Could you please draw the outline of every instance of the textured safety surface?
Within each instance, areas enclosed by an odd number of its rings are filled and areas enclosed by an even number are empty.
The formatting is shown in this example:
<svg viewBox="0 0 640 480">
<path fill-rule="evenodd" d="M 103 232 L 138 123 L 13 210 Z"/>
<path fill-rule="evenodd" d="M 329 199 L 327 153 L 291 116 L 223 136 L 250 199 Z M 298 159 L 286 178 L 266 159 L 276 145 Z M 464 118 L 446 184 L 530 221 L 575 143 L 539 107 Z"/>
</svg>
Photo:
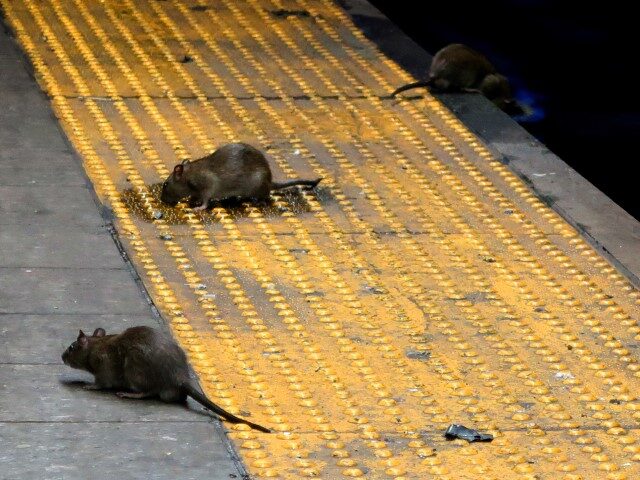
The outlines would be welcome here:
<svg viewBox="0 0 640 480">
<path fill-rule="evenodd" d="M 393 101 L 379 98 L 411 78 L 367 42 L 333 1 L 224 0 L 199 3 L 175 1 L 0 0 L 8 19 L 105 204 L 113 209 L 118 231 L 152 296 L 186 349 L 211 399 L 276 431 L 268 436 L 232 425 L 229 432 L 250 472 L 258 477 L 490 479 L 494 478 L 564 479 L 640 478 L 640 464 L 638 326 L 639 293 L 487 150 L 435 99 Z M 267 151 L 276 179 L 325 177 L 316 192 L 297 191 L 276 195 L 270 207 L 215 208 L 201 215 L 182 205 L 172 210 L 159 204 L 157 185 L 180 159 L 200 157 L 220 144 L 241 139 Z M 495 434 L 493 443 L 446 442 L 442 435 L 451 422 Z"/>
</svg>

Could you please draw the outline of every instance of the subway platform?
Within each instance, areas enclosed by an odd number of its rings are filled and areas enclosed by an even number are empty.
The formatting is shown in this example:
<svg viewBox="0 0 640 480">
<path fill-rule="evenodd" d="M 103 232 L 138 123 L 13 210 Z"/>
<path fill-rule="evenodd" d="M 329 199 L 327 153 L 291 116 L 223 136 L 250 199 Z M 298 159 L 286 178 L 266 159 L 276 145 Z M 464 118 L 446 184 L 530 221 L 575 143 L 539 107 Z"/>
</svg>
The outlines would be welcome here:
<svg viewBox="0 0 640 480">
<path fill-rule="evenodd" d="M 484 99 L 474 94 L 386 98 L 396 86 L 411 81 L 430 58 L 364 1 L 300 0 L 141 1 L 0 0 L 7 32 L 0 41 L 1 92 L 6 106 L 0 114 L 2 176 L 0 180 L 0 440 L 0 478 L 172 478 L 567 479 L 631 479 L 640 477 L 639 259 L 640 225 Z M 89 377 L 61 365 L 60 354 L 81 328 L 115 331 L 140 323 L 169 329 L 185 350 L 208 396 L 226 409 L 273 429 L 270 435 L 219 422 L 198 408 L 122 399 L 80 388 Z M 247 141 L 267 153 L 276 180 L 323 177 L 317 189 L 274 192 L 271 205 L 216 205 L 204 212 L 161 204 L 158 187 L 180 160 L 198 158 L 231 141 Z M 446 441 L 442 433 L 454 422 L 494 435 L 493 442 Z"/>
</svg>

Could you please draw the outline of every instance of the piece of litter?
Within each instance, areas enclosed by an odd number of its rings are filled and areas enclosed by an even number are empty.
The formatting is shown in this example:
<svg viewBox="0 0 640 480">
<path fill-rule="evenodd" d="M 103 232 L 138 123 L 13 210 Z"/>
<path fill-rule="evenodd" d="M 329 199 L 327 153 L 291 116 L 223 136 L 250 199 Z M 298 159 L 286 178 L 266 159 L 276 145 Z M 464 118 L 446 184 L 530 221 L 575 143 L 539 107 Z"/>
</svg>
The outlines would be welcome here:
<svg viewBox="0 0 640 480">
<path fill-rule="evenodd" d="M 427 351 L 408 350 L 404 353 L 407 358 L 421 360 L 428 360 L 430 357 L 431 353 Z"/>
<path fill-rule="evenodd" d="M 160 211 L 157 210 L 153 212 L 153 217 L 158 220 L 164 217 L 163 213 Z"/>
<path fill-rule="evenodd" d="M 556 379 L 566 380 L 564 379 L 573 379 L 575 378 L 573 374 L 570 372 L 558 372 L 554 375 Z"/>
<path fill-rule="evenodd" d="M 173 239 L 173 236 L 165 233 L 166 234 L 163 234 L 159 235 L 159 238 L 166 241 L 169 241 Z"/>
<path fill-rule="evenodd" d="M 533 176 L 539 177 L 543 177 L 547 175 L 546 173 L 532 173 Z"/>
<path fill-rule="evenodd" d="M 370 286 L 364 286 L 363 289 L 366 292 L 374 294 L 384 294 L 385 292 L 384 290 L 376 287 Z"/>
<path fill-rule="evenodd" d="M 294 150 L 293 154 L 296 155 L 300 155 L 300 151 L 301 150 L 297 149 L 295 150 Z"/>
<path fill-rule="evenodd" d="M 481 433 L 477 431 L 458 424 L 451 424 L 446 430 L 444 435 L 446 439 L 450 440 L 457 439 L 461 439 L 466 440 L 469 442 L 489 442 L 493 440 L 493 435 Z"/>
</svg>

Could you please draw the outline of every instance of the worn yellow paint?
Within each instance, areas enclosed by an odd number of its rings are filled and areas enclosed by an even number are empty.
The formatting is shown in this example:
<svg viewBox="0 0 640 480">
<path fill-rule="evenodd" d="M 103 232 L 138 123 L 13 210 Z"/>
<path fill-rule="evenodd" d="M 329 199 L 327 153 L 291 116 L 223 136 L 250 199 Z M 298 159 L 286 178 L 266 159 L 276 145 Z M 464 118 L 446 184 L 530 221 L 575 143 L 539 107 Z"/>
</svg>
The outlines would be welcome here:
<svg viewBox="0 0 640 480">
<path fill-rule="evenodd" d="M 258 477 L 301 478 L 602 479 L 639 478 L 640 366 L 635 348 L 640 337 L 638 292 L 561 218 L 548 208 L 440 103 L 427 94 L 423 100 L 394 102 L 380 98 L 411 77 L 373 47 L 331 0 L 222 0 L 203 3 L 168 1 L 0 0 L 6 15 L 103 201 L 113 210 L 119 234 L 152 295 L 200 375 L 208 394 L 217 402 L 275 430 L 268 436 L 240 426 L 230 427 L 230 435 L 252 474 Z M 157 185 L 180 159 L 199 157 L 224 142 L 245 140 L 267 151 L 277 178 L 324 176 L 319 191 L 277 194 L 271 207 L 216 208 L 201 215 L 182 205 L 173 210 L 159 204 Z M 453 422 L 495 433 L 496 439 L 487 445 L 444 441 L 442 431 Z M 272 9 L 308 10 L 310 17 L 277 18 Z"/>
</svg>

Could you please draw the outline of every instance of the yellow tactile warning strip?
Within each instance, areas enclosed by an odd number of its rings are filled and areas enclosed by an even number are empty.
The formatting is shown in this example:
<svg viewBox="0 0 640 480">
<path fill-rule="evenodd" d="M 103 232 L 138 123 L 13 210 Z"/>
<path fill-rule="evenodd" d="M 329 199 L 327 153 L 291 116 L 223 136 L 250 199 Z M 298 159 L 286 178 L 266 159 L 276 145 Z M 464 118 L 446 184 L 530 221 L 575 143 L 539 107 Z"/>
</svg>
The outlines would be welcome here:
<svg viewBox="0 0 640 480">
<path fill-rule="evenodd" d="M 500 162 L 436 99 L 393 102 L 379 98 L 411 78 L 370 44 L 331 0 L 160 1 L 0 0 L 6 15 L 104 202 L 114 210 L 118 232 L 154 299 L 189 355 L 209 396 L 226 407 L 276 431 L 268 436 L 234 425 L 229 432 L 250 472 L 258 477 L 302 478 L 599 479 L 640 479 L 640 433 L 638 292 Z M 274 195 L 273 207 L 216 208 L 201 215 L 182 205 L 173 211 L 159 204 L 157 185 L 180 159 L 200 157 L 222 143 L 244 140 L 268 152 L 277 179 L 324 176 L 319 191 Z M 450 422 L 494 433 L 493 443 L 446 442 L 441 435 Z M 274 15 L 280 9 L 309 12 L 305 15 Z"/>
</svg>

